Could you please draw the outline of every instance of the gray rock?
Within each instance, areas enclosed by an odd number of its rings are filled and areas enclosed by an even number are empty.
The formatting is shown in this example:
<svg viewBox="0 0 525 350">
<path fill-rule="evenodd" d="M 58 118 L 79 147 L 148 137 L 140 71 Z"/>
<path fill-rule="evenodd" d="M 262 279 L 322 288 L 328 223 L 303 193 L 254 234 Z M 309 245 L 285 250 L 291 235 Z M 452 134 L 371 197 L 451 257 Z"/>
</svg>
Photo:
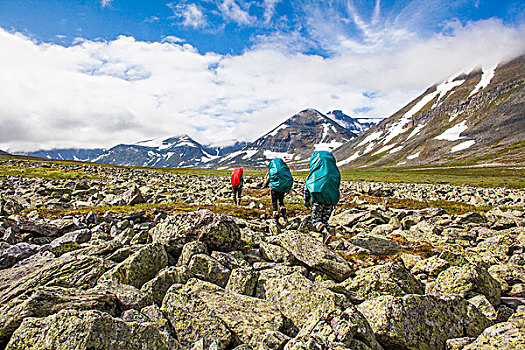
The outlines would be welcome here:
<svg viewBox="0 0 525 350">
<path fill-rule="evenodd" d="M 332 278 L 338 281 L 344 280 L 351 274 L 352 270 L 348 263 L 342 257 L 331 250 L 321 242 L 306 234 L 295 231 L 287 231 L 278 236 L 279 241 L 281 246 L 291 253 L 297 260 L 315 269 L 325 273 Z"/>
</svg>

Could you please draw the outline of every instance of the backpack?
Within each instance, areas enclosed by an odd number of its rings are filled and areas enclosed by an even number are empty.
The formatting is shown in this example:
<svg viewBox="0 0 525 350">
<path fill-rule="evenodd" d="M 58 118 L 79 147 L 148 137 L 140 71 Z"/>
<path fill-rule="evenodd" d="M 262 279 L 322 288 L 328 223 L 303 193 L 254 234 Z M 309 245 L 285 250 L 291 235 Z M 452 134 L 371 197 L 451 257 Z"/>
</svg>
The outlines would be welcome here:
<svg viewBox="0 0 525 350">
<path fill-rule="evenodd" d="M 293 183 L 293 177 L 291 173 L 289 168 L 283 160 L 279 158 L 275 158 L 268 164 L 270 180 L 270 185 L 271 189 L 279 192 L 283 192 L 287 193 L 291 190 Z"/>
<path fill-rule="evenodd" d="M 239 184 L 241 183 L 241 179 L 243 175 L 243 169 L 241 168 L 237 168 L 235 169 L 234 169 L 231 175 L 231 185 L 235 187 L 240 185 Z"/>
<path fill-rule="evenodd" d="M 334 157 L 329 151 L 317 151 L 310 157 L 310 170 L 305 184 L 311 195 L 313 201 L 323 204 L 329 204 L 333 205 L 337 204 L 340 198 L 339 185 L 340 187 L 341 176 Z"/>
</svg>

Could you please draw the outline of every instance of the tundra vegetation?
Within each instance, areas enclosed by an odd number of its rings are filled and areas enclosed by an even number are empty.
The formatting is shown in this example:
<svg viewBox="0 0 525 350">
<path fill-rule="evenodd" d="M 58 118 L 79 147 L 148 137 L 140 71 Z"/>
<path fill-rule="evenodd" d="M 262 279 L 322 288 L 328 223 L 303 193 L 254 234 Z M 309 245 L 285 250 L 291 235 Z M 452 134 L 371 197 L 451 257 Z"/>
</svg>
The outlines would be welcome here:
<svg viewBox="0 0 525 350">
<path fill-rule="evenodd" d="M 522 169 L 453 167 L 445 168 L 363 168 L 342 170 L 341 200 L 330 220 L 331 237 L 326 245 L 311 225 L 302 200 L 305 172 L 294 172 L 295 184 L 285 202 L 291 217 L 288 222 L 272 223 L 269 194 L 260 188 L 265 171 L 246 169 L 242 206 L 233 205 L 227 170 L 172 169 L 128 167 L 65 161 L 61 162 L 24 157 L 0 156 L 0 348 L 13 349 L 460 349 L 512 349 L 525 348 L 525 180 Z"/>
</svg>

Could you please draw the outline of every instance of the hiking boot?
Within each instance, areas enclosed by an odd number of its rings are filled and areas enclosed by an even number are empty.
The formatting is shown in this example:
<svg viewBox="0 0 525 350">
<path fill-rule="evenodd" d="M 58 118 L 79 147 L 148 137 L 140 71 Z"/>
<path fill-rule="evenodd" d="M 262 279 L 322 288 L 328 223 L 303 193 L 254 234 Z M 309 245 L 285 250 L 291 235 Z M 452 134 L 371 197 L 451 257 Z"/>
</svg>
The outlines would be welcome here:
<svg viewBox="0 0 525 350">
<path fill-rule="evenodd" d="M 284 221 L 287 222 L 288 222 L 288 216 L 287 218 L 286 208 L 281 208 L 281 215 Z"/>
</svg>

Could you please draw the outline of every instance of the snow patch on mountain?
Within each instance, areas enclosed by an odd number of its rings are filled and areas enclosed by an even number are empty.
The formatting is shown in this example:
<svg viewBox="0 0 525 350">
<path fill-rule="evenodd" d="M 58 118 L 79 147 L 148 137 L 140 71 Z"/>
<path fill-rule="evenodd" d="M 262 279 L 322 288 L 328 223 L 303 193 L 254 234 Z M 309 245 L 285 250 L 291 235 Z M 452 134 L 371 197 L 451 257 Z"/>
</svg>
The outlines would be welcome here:
<svg viewBox="0 0 525 350">
<path fill-rule="evenodd" d="M 492 67 L 488 68 L 484 67 L 482 69 L 482 75 L 479 82 L 472 91 L 469 95 L 470 96 L 474 95 L 475 94 L 482 89 L 488 86 L 494 76 L 496 68 L 497 68 L 497 64 Z"/>
<path fill-rule="evenodd" d="M 475 144 L 475 140 L 467 140 L 451 148 L 450 152 L 452 153 L 455 152 L 470 148 L 472 146 Z"/>
<path fill-rule="evenodd" d="M 464 131 L 468 129 L 468 127 L 465 123 L 465 121 L 462 122 L 452 127 L 446 130 L 446 131 L 439 135 L 434 138 L 438 140 L 456 141 L 461 139 L 460 134 Z"/>
</svg>

